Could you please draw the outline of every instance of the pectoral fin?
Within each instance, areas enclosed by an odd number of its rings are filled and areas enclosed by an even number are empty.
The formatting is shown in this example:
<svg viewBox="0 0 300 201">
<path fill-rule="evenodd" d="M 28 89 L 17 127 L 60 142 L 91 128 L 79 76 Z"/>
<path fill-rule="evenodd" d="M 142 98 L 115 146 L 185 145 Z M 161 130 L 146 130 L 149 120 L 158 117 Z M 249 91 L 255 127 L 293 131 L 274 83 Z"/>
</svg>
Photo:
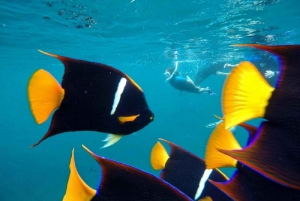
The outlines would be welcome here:
<svg viewBox="0 0 300 201">
<path fill-rule="evenodd" d="M 110 146 L 114 144 L 119 141 L 122 137 L 124 135 L 110 134 L 102 141 L 106 142 L 104 146 L 100 148 L 105 148 Z"/>
<path fill-rule="evenodd" d="M 125 116 L 119 116 L 118 119 L 121 124 L 123 124 L 127 122 L 132 122 L 140 115 L 138 114 L 139 115 Z"/>
</svg>

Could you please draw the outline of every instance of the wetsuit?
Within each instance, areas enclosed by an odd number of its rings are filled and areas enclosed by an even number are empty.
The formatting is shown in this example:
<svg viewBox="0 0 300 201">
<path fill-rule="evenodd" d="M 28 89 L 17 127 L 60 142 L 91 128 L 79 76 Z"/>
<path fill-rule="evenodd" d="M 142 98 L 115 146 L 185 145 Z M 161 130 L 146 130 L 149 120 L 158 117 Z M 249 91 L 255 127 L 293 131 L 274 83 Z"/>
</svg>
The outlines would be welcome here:
<svg viewBox="0 0 300 201">
<path fill-rule="evenodd" d="M 176 89 L 181 91 L 185 91 L 193 93 L 200 93 L 199 88 L 196 87 L 193 83 L 189 82 L 188 81 L 186 77 L 182 76 L 177 74 L 178 75 L 173 75 L 173 76 L 169 81 L 170 84 Z"/>
</svg>

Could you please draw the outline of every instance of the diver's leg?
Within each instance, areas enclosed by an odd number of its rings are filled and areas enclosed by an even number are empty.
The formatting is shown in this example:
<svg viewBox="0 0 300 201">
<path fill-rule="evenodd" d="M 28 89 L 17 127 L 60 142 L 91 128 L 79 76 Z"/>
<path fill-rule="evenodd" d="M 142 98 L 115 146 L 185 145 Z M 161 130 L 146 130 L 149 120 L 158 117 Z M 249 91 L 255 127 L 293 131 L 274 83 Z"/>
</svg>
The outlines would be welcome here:
<svg viewBox="0 0 300 201">
<path fill-rule="evenodd" d="M 186 76 L 187 82 L 195 86 L 194 82 L 192 80 L 189 76 Z"/>
<path fill-rule="evenodd" d="M 231 73 L 220 72 L 222 71 L 218 71 L 217 70 L 216 75 L 222 75 L 226 76 L 230 74 Z"/>
<path fill-rule="evenodd" d="M 225 63 L 223 67 L 224 68 L 232 68 L 238 65 L 239 64 L 233 64 Z"/>
</svg>

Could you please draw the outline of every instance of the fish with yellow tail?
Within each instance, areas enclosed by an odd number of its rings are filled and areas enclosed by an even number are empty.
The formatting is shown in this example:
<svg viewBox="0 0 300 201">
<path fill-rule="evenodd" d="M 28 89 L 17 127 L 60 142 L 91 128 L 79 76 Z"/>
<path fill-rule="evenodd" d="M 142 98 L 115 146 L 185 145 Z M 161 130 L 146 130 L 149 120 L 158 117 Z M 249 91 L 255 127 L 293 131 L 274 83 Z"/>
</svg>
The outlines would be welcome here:
<svg viewBox="0 0 300 201">
<path fill-rule="evenodd" d="M 37 123 L 40 124 L 44 123 L 54 111 L 50 127 L 48 131 L 43 138 L 30 147 L 35 147 L 49 137 L 66 132 L 77 131 L 94 131 L 107 133 L 111 134 L 103 141 L 106 141 L 105 147 L 109 146 L 117 142 L 122 136 L 130 134 L 143 128 L 153 121 L 154 115 L 149 108 L 142 90 L 140 86 L 132 80 L 129 76 L 118 70 L 110 66 L 104 64 L 75 59 L 45 52 L 38 50 L 44 54 L 59 59 L 64 65 L 65 69 L 61 85 L 49 72 L 41 68 L 33 74 L 29 81 L 28 88 L 28 98 L 31 111 Z"/>
<path fill-rule="evenodd" d="M 224 182 L 220 182 L 209 180 L 209 182 L 222 191 L 235 201 L 255 201 L 278 200 L 284 200 L 289 201 L 300 200 L 300 190 L 283 185 L 265 176 L 264 173 L 260 173 L 252 169 L 252 166 L 248 166 L 236 159 L 231 157 L 230 151 L 242 151 L 247 148 L 242 148 L 231 132 L 225 128 L 224 122 L 221 122 L 212 133 L 207 143 L 205 157 L 205 161 L 207 168 L 214 168 L 233 167 L 237 169 L 229 181 Z M 244 124 L 242 125 L 249 133 L 249 137 L 248 144 L 255 142 L 257 136 L 253 136 L 252 133 L 256 129 L 252 126 Z M 260 149 L 260 153 L 266 152 L 267 150 Z M 273 166 L 268 169 L 272 170 Z M 259 165 L 259 163 L 255 165 Z"/>
<path fill-rule="evenodd" d="M 99 156 L 95 154 L 84 146 L 82 147 L 98 162 L 101 167 L 101 173 L 102 175 L 97 189 L 93 189 L 86 184 L 80 176 L 75 165 L 74 153 L 74 149 L 73 149 L 69 167 L 70 167 L 70 174 L 65 194 L 62 201 L 105 201 L 109 200 L 116 201 L 185 201 L 194 201 L 185 194 L 167 182 L 153 175 L 128 165 Z M 211 197 L 207 196 L 197 201 L 214 201 Z"/>
<path fill-rule="evenodd" d="M 300 45 L 285 45 L 269 46 L 253 44 L 245 44 L 236 46 L 252 47 L 267 51 L 274 54 L 279 58 L 280 64 L 280 73 L 275 88 L 271 87 L 251 62 L 243 62 L 233 69 L 232 73 L 228 77 L 223 88 L 222 103 L 222 107 L 224 118 L 224 125 L 226 129 L 251 119 L 261 117 L 267 120 L 262 122 L 249 145 L 242 149 L 229 149 L 222 152 L 228 156 L 238 161 L 244 165 L 272 180 L 288 187 L 300 190 L 300 97 Z"/>
<path fill-rule="evenodd" d="M 196 200 L 200 199 L 201 200 L 209 197 L 213 200 L 220 201 L 233 201 L 229 197 L 217 188 L 208 182 L 208 180 L 211 180 L 219 182 L 224 182 L 228 180 L 227 176 L 218 169 L 206 169 L 204 160 L 173 143 L 164 139 L 160 138 L 158 142 L 152 148 L 150 160 L 152 168 L 156 170 L 162 170 L 160 174 L 160 178 L 176 187 L 187 195 L 192 199 Z M 161 142 L 166 143 L 170 148 L 170 155 L 167 151 L 165 147 Z"/>
</svg>

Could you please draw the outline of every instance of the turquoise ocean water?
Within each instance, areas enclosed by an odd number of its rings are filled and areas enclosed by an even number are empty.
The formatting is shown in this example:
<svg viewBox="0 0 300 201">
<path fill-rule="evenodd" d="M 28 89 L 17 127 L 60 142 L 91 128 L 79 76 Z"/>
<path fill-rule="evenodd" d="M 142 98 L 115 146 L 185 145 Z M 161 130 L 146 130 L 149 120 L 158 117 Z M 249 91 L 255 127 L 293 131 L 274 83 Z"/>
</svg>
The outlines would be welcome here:
<svg viewBox="0 0 300 201">
<path fill-rule="evenodd" d="M 198 69 L 207 67 L 211 62 L 237 63 L 243 60 L 243 56 L 248 49 L 229 46 L 238 43 L 249 43 L 256 34 L 264 37 L 263 44 L 300 44 L 300 12 L 298 0 L 263 0 L 259 1 L 245 0 L 199 0 L 195 1 L 129 0 L 110 1 L 106 0 L 68 0 L 41 1 L 1 0 L 0 9 L 0 53 L 1 65 L 0 84 L 1 88 L 0 121 L 1 130 L 0 139 L 0 201 L 32 200 L 47 201 L 62 200 L 69 174 L 69 161 L 72 147 L 75 147 L 75 157 L 78 170 L 83 179 L 92 187 L 96 187 L 100 174 L 98 164 L 81 147 L 82 143 L 99 155 L 129 164 L 154 174 L 159 175 L 150 167 L 149 158 L 151 149 L 158 138 L 164 138 L 177 144 L 203 158 L 206 142 L 212 130 L 204 126 L 217 120 L 212 114 L 222 115 L 220 102 L 222 85 L 226 77 L 212 76 L 202 83 L 202 87 L 209 86 L 217 95 L 179 93 L 166 82 L 163 74 L 166 67 L 173 66 L 175 61 L 179 61 L 179 70 L 193 77 Z M 26 92 L 29 78 L 38 68 L 43 68 L 52 73 L 60 81 L 62 77 L 64 67 L 59 60 L 40 54 L 37 49 L 75 58 L 99 62 L 113 66 L 128 74 L 142 87 L 149 105 L 155 116 L 154 122 L 136 133 L 124 138 L 114 146 L 104 149 L 100 149 L 107 134 L 92 132 L 80 132 L 63 134 L 48 139 L 32 150 L 28 147 L 38 141 L 48 130 L 50 120 L 40 126 L 36 124 L 30 112 Z M 247 134 L 239 128 L 235 136 L 243 143 Z M 232 169 L 224 169 L 227 174 L 232 174 Z M 259 121 L 252 121 L 256 126 Z"/>
</svg>

